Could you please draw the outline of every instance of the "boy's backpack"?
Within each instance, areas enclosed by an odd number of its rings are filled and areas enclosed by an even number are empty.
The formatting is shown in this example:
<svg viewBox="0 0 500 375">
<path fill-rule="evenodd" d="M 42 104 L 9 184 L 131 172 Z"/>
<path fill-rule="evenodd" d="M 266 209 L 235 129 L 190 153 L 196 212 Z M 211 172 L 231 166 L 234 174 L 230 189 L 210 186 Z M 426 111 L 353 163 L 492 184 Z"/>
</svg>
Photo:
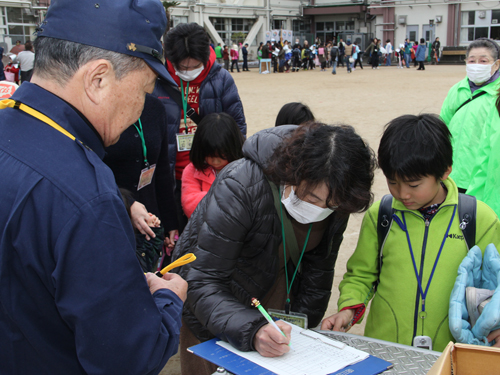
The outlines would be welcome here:
<svg viewBox="0 0 500 375">
<path fill-rule="evenodd" d="M 307 58 L 310 56 L 310 52 L 311 52 L 309 48 L 305 48 L 307 49 L 304 49 L 304 57 Z"/>
<path fill-rule="evenodd" d="M 299 57 L 300 59 L 301 51 L 298 47 L 296 48 L 294 48 L 292 52 L 294 57 Z"/>
<path fill-rule="evenodd" d="M 463 234 L 469 250 L 475 245 L 476 235 L 476 216 L 477 202 L 476 197 L 460 193 L 458 201 L 458 215 L 460 222 L 460 228 Z M 379 273 L 381 269 L 383 254 L 382 255 L 383 246 L 389 233 L 393 220 L 392 195 L 388 194 L 381 199 L 378 215 L 377 230 L 379 253 Z"/>
</svg>

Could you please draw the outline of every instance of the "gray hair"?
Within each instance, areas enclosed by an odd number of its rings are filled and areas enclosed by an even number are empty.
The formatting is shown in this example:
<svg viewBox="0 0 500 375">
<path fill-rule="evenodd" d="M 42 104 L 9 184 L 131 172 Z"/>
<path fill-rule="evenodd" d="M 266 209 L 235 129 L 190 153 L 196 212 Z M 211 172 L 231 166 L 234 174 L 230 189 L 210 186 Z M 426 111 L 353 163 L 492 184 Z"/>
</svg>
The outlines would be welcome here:
<svg viewBox="0 0 500 375">
<path fill-rule="evenodd" d="M 34 73 L 42 78 L 55 80 L 63 87 L 83 65 L 91 61 L 102 59 L 108 60 L 111 64 L 115 73 L 115 77 L 119 80 L 132 71 L 145 69 L 146 65 L 143 59 L 136 57 L 99 48 L 69 41 L 47 37 L 38 37 L 34 43 L 36 54 L 35 53 Z"/>
<path fill-rule="evenodd" d="M 486 38 L 479 38 L 469 44 L 469 45 L 466 52 L 466 56 L 468 57 L 471 50 L 475 48 L 486 48 L 494 60 L 497 60 L 499 57 L 499 52 L 500 48 L 496 42 L 490 39 Z"/>
</svg>

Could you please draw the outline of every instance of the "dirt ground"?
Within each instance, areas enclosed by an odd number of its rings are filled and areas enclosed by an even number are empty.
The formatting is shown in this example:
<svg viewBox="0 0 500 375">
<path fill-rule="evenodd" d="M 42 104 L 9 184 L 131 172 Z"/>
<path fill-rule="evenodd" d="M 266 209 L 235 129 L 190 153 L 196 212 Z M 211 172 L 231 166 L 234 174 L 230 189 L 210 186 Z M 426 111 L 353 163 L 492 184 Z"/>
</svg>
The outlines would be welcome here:
<svg viewBox="0 0 500 375">
<path fill-rule="evenodd" d="M 259 74 L 258 68 L 251 68 L 249 72 L 233 73 L 243 104 L 248 127 L 248 136 L 266 128 L 273 127 L 280 108 L 288 102 L 301 102 L 308 105 L 318 120 L 328 124 L 343 123 L 352 125 L 376 152 L 384 125 L 392 119 L 403 114 L 439 113 L 443 101 L 452 85 L 465 77 L 465 66 L 435 66 L 427 65 L 425 71 L 418 71 L 413 68 L 381 67 L 376 71 L 367 66 L 362 70 L 358 68 L 350 74 L 343 67 L 337 68 L 337 75 L 332 75 L 330 70 L 322 73 L 318 68 L 311 71 L 302 71 L 293 73 Z M 363 214 L 352 215 L 341 246 L 336 266 L 332 295 L 326 316 L 337 312 L 338 286 L 345 271 L 346 263 L 355 248 Z M 376 201 L 389 192 L 381 170 L 377 170 L 373 191 Z M 161 375 L 180 375 L 179 359 L 177 354 L 169 360 Z M 351 328 L 350 333 L 362 335 L 365 325 L 361 324 Z"/>
</svg>

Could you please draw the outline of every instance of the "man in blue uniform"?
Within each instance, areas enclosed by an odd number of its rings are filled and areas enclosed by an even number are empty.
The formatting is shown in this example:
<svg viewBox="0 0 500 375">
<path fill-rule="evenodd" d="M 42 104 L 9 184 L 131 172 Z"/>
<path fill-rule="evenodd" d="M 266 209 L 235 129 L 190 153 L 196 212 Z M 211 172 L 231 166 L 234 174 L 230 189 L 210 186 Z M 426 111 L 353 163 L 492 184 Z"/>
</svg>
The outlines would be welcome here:
<svg viewBox="0 0 500 375">
<path fill-rule="evenodd" d="M 109 0 L 100 2 L 57 0 L 52 3 L 45 20 L 39 27 L 35 47 L 37 53 L 32 81 L 23 84 L 9 101 L 0 103 L 0 251 L 0 374 L 157 374 L 177 350 L 182 308 L 187 288 L 185 281 L 177 275 L 167 275 L 162 279 L 153 274 L 144 275 L 136 258 L 133 230 L 111 172 L 103 162 L 104 148 L 116 142 L 121 132 L 138 119 L 142 111 L 146 93 L 152 91 L 157 78 L 171 80 L 161 60 L 162 50 L 160 39 L 166 26 L 165 12 L 159 0 Z"/>
</svg>

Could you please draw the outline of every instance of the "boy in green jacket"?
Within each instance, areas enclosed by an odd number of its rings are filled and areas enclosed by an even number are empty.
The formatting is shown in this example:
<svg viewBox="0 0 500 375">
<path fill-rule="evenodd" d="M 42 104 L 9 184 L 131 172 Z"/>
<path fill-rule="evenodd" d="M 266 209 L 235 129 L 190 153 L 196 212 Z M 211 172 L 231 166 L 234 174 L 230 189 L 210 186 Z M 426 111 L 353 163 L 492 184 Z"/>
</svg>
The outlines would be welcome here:
<svg viewBox="0 0 500 375">
<path fill-rule="evenodd" d="M 457 274 L 458 267 L 469 250 L 461 230 L 458 209 L 458 188 L 449 176 L 452 169 L 452 154 L 451 135 L 445 124 L 436 116 L 424 114 L 419 116 L 407 115 L 396 118 L 389 123 L 382 137 L 378 152 L 379 165 L 387 179 L 389 189 L 393 197 L 392 204 L 393 213 L 389 231 L 379 252 L 378 231 L 378 214 L 381 202 L 377 202 L 365 213 L 357 246 L 347 265 L 347 271 L 339 287 L 338 313 L 325 319 L 322 323 L 321 329 L 345 331 L 361 320 L 368 302 L 373 297 L 365 329 L 366 336 L 407 345 L 420 344 L 423 336 L 427 348 L 440 351 L 453 339 L 448 326 L 449 299 Z M 483 251 L 489 243 L 500 244 L 500 223 L 495 213 L 483 202 L 477 201 L 475 242 Z"/>
</svg>

